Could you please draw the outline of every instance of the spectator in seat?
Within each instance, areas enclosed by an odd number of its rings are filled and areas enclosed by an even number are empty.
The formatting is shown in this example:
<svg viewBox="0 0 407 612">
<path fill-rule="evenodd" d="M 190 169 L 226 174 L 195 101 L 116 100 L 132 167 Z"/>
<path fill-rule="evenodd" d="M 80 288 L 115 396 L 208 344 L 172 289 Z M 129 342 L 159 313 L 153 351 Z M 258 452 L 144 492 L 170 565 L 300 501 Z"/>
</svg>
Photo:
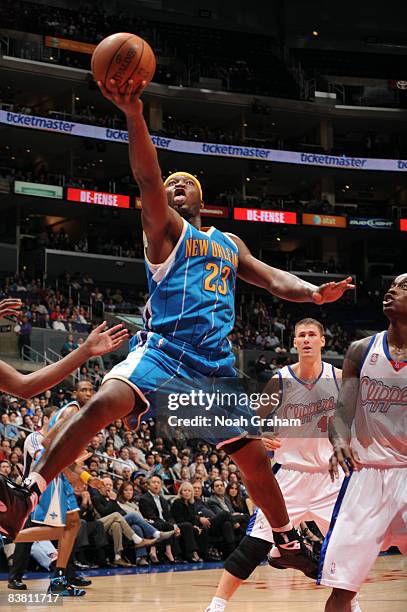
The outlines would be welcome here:
<svg viewBox="0 0 407 612">
<path fill-rule="evenodd" d="M 189 461 L 189 456 L 187 453 L 183 453 L 176 463 L 173 466 L 173 470 L 177 478 L 177 479 L 181 479 L 181 470 L 184 466 L 185 467 L 189 469 L 190 459 Z"/>
<path fill-rule="evenodd" d="M 165 549 L 165 556 L 167 561 L 171 563 L 175 563 L 176 559 L 173 552 L 179 552 L 179 547 L 177 540 L 181 535 L 181 529 L 176 524 L 171 512 L 169 503 L 162 494 L 162 479 L 156 475 L 148 478 L 148 491 L 141 496 L 139 502 L 140 511 L 144 518 L 150 522 L 158 531 L 167 531 L 174 530 L 174 535 L 167 543 Z M 159 563 L 155 547 L 152 547 L 150 554 L 150 559 L 153 565 Z"/>
<path fill-rule="evenodd" d="M 219 458 L 218 454 L 214 451 L 212 451 L 209 455 L 207 465 L 205 466 L 209 474 L 213 467 L 219 468 L 220 467 L 219 462 Z"/>
<path fill-rule="evenodd" d="M 52 329 L 56 330 L 57 331 L 67 331 L 66 328 L 63 318 L 64 317 L 60 314 L 58 314 L 56 319 L 53 321 L 52 325 Z"/>
<path fill-rule="evenodd" d="M 67 338 L 61 349 L 61 356 L 64 357 L 72 352 L 78 348 L 78 344 L 75 342 L 73 334 L 68 334 Z"/>
<path fill-rule="evenodd" d="M 243 536 L 249 521 L 249 515 L 246 515 L 239 512 L 236 512 L 229 498 L 225 493 L 225 487 L 223 482 L 219 477 L 213 481 L 212 487 L 213 495 L 209 498 L 207 502 L 210 508 L 216 513 L 223 511 L 229 512 L 232 519 L 234 528 L 238 538 L 240 539 L 239 535 Z"/>
<path fill-rule="evenodd" d="M 27 355 L 23 354 L 23 350 L 24 346 L 31 347 L 31 340 L 32 326 L 27 316 L 23 316 L 21 324 L 17 324 L 14 329 L 18 335 L 18 342 L 19 352 L 21 357 L 27 357 Z M 28 347 L 28 355 L 29 357 L 30 353 L 29 348 Z"/>
<path fill-rule="evenodd" d="M 121 474 L 121 478 L 125 484 L 131 481 L 131 476 L 133 472 L 133 470 L 128 466 L 123 466 L 122 472 Z"/>
<path fill-rule="evenodd" d="M 194 480 L 193 486 L 195 506 L 195 510 L 199 520 L 199 524 L 207 533 L 209 537 L 218 538 L 222 538 L 221 544 L 224 554 L 225 559 L 232 553 L 236 546 L 235 541 L 235 532 L 232 518 L 230 512 L 226 511 L 214 512 L 208 505 L 203 495 L 202 483 L 198 480 Z"/>
<path fill-rule="evenodd" d="M 7 478 L 9 478 L 12 470 L 12 466 L 10 462 L 8 460 L 4 459 L 0 461 L 0 474 L 6 477 Z"/>
<path fill-rule="evenodd" d="M 116 426 L 115 425 L 111 425 L 107 428 L 108 434 L 113 440 L 115 450 L 118 451 L 123 445 L 121 437 L 118 435 Z"/>
<path fill-rule="evenodd" d="M 184 558 L 190 563 L 202 561 L 198 553 L 198 549 L 205 557 L 208 545 L 207 540 L 207 534 L 202 527 L 195 507 L 193 487 L 189 482 L 183 482 L 179 488 L 178 495 L 171 507 L 172 514 L 182 533 L 181 542 Z"/>
<path fill-rule="evenodd" d="M 197 466 L 195 472 L 195 476 L 193 482 L 199 480 L 202 484 L 203 489 L 203 493 L 202 493 L 205 498 L 209 498 L 212 493 L 211 479 L 210 481 L 209 477 L 205 477 L 206 470 L 205 470 L 204 466 Z"/>
<path fill-rule="evenodd" d="M 5 413 L 1 415 L 0 421 L 0 434 L 3 438 L 7 438 L 12 442 L 16 442 L 20 436 L 20 432 L 16 425 L 13 425 L 10 421 L 9 414 Z"/>
<path fill-rule="evenodd" d="M 94 363 L 92 373 L 91 371 L 91 376 L 93 383 L 93 384 L 96 389 L 100 387 L 102 381 L 104 376 L 104 372 L 101 370 L 100 365 L 99 363 Z"/>
<path fill-rule="evenodd" d="M 109 478 L 104 478 L 105 494 L 91 488 L 89 489 L 93 505 L 99 516 L 99 520 L 103 523 L 105 532 L 112 536 L 113 540 L 114 554 L 114 565 L 123 567 L 127 567 L 131 564 L 123 558 L 123 536 L 127 538 L 134 543 L 135 548 L 143 548 L 151 545 L 155 543 L 155 539 L 146 539 L 138 535 L 125 518 L 126 513 L 122 510 L 117 502 L 117 495 L 113 489 L 113 481 Z M 132 516 L 132 524 L 134 525 L 138 522 L 136 518 Z"/>
<path fill-rule="evenodd" d="M 147 452 L 149 453 L 146 453 L 146 464 L 147 468 L 146 473 L 148 477 L 158 474 L 160 467 L 160 466 L 156 464 L 155 459 L 155 454 L 151 452 Z"/>
<path fill-rule="evenodd" d="M 258 381 L 262 382 L 266 382 L 271 379 L 273 375 L 273 371 L 271 367 L 264 354 L 261 354 L 255 363 L 256 376 Z"/>
<path fill-rule="evenodd" d="M 155 540 L 157 544 L 170 538 L 174 535 L 174 530 L 164 531 L 162 532 L 154 528 L 152 524 L 145 521 L 141 514 L 140 514 L 138 505 L 134 500 L 134 485 L 130 482 L 124 482 L 121 486 L 118 493 L 117 499 L 119 507 L 126 513 L 125 517 L 127 521 L 131 515 L 136 515 L 139 517 L 140 521 L 134 524 L 133 527 L 134 531 L 143 537 L 148 537 Z M 136 551 L 137 565 L 142 566 L 148 565 L 147 554 L 147 548 L 141 548 Z"/>
<path fill-rule="evenodd" d="M 145 458 L 144 445 L 144 441 L 141 437 L 137 437 L 134 442 L 134 447 L 136 451 L 132 457 L 131 457 L 134 462 L 138 465 L 141 466 L 141 465 L 145 466 Z"/>
<path fill-rule="evenodd" d="M 0 460 L 8 460 L 9 457 L 12 451 L 10 441 L 5 439 L 1 441 L 0 450 Z"/>
<path fill-rule="evenodd" d="M 280 340 L 274 331 L 264 337 L 264 348 L 273 350 L 280 346 Z"/>
<path fill-rule="evenodd" d="M 196 472 L 196 468 L 201 465 L 204 469 L 205 479 L 206 479 L 208 475 L 205 466 L 204 455 L 201 453 L 197 453 L 194 458 L 194 461 L 189 467 L 191 478 L 194 478 Z"/>
<path fill-rule="evenodd" d="M 138 503 L 142 495 L 144 495 L 148 490 L 148 483 L 144 471 L 137 471 L 132 474 L 132 480 L 134 488 L 134 501 Z"/>
<path fill-rule="evenodd" d="M 252 505 L 249 508 L 249 504 L 247 502 L 247 497 L 243 496 L 239 485 L 236 481 L 228 484 L 226 488 L 226 495 L 229 499 L 234 510 L 234 512 L 250 517 L 251 514 L 250 509 Z"/>
<path fill-rule="evenodd" d="M 96 515 L 87 486 L 82 483 L 77 483 L 74 487 L 75 496 L 78 502 L 80 512 L 81 528 L 79 533 L 83 536 L 78 538 L 82 545 L 75 548 L 75 556 L 80 568 L 89 564 L 85 552 L 87 547 L 91 547 L 92 552 L 96 565 L 103 566 L 106 564 L 106 557 L 104 548 L 108 543 L 103 523 L 96 519 Z"/>
<path fill-rule="evenodd" d="M 119 461 L 114 462 L 112 468 L 115 473 L 121 475 L 124 466 L 123 464 L 127 465 L 131 469 L 131 473 L 132 472 L 137 469 L 136 465 L 130 458 L 129 448 L 125 446 L 122 446 L 119 452 L 119 458 L 118 456 Z"/>
</svg>

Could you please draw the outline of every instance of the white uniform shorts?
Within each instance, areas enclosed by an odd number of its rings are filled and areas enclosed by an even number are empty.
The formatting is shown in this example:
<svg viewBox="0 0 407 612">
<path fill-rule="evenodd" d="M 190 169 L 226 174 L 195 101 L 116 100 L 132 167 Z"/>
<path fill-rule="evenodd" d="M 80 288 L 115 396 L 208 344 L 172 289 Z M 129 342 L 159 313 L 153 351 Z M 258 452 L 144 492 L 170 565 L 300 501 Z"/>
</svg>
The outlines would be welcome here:
<svg viewBox="0 0 407 612">
<path fill-rule="evenodd" d="M 385 550 L 392 545 L 398 546 L 402 554 L 407 554 L 407 489 L 406 482 L 407 468 L 390 468 L 384 469 L 364 468 L 358 472 L 353 472 L 349 478 L 345 478 L 335 507 L 330 528 L 322 547 L 318 583 L 327 586 L 357 592 L 361 587 L 381 550 Z"/>
<path fill-rule="evenodd" d="M 288 514 L 295 527 L 302 521 L 314 520 L 325 534 L 328 530 L 334 506 L 341 486 L 341 481 L 336 481 L 332 483 L 328 471 L 312 473 L 302 471 L 280 468 L 275 476 L 280 486 L 287 508 Z M 262 511 L 258 509 L 253 515 L 247 528 L 246 535 L 262 539 L 273 544 L 273 536 L 271 527 Z"/>
</svg>

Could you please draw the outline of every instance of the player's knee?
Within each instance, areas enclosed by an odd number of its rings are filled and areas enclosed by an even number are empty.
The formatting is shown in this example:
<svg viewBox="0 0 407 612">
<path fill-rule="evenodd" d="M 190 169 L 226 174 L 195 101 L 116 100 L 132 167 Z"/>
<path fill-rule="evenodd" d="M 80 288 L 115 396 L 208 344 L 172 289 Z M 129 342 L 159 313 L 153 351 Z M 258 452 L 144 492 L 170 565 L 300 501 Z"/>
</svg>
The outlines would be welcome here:
<svg viewBox="0 0 407 612">
<path fill-rule="evenodd" d="M 265 559 L 271 548 L 271 544 L 267 541 L 249 536 L 245 536 L 235 550 L 227 559 L 224 566 L 227 571 L 234 576 L 242 580 L 246 580 L 260 563 Z"/>
</svg>

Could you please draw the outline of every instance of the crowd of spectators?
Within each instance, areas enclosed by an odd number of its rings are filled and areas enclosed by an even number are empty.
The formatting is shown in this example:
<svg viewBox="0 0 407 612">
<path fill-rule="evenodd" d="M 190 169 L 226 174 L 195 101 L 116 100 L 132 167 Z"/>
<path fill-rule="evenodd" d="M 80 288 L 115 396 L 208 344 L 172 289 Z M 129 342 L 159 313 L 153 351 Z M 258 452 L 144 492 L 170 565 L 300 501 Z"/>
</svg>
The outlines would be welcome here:
<svg viewBox="0 0 407 612">
<path fill-rule="evenodd" d="M 172 439 L 163 438 L 156 434 L 156 425 L 153 419 L 145 420 L 137 432 L 125 430 L 122 420 L 118 419 L 92 438 L 87 448 L 91 453 L 85 464 L 91 475 L 103 478 L 104 488 L 101 492 L 80 483 L 75 489 L 80 509 L 82 527 L 75 550 L 76 563 L 80 568 L 113 564 L 123 566 L 165 563 L 200 562 L 225 558 L 232 552 L 243 536 L 254 507 L 241 480 L 238 468 L 222 449 L 217 451 L 207 443 L 196 439 L 188 439 L 182 430 L 175 431 Z M 75 396 L 75 391 L 60 388 L 47 390 L 43 395 L 24 401 L 4 394 L 0 396 L 0 473 L 20 483 L 23 466 L 24 440 L 29 433 L 46 427 L 50 407 L 58 409 Z M 131 540 L 132 530 L 139 534 L 141 528 L 143 537 L 156 538 L 151 548 L 134 550 Z"/>
<path fill-rule="evenodd" d="M 22 350 L 31 346 L 31 336 L 33 328 L 37 328 L 74 333 L 82 335 L 75 341 L 81 343 L 83 339 L 102 318 L 104 312 L 140 312 L 145 302 L 145 294 L 141 292 L 134 294 L 130 288 L 108 287 L 102 289 L 97 286 L 90 274 L 85 272 L 73 274 L 66 272 L 63 276 L 52 283 L 45 283 L 39 278 L 29 278 L 23 273 L 18 276 L 9 276 L 0 281 L 0 300 L 8 296 L 19 297 L 22 301 L 22 307 L 13 330 L 18 334 L 18 344 L 21 355 L 26 356 L 31 352 Z"/>
<path fill-rule="evenodd" d="M 275 353 L 271 361 L 267 360 L 273 370 L 281 365 L 281 360 L 287 360 L 291 362 L 296 360 L 296 350 L 293 346 L 293 337 L 294 321 L 301 319 L 301 313 L 306 313 L 301 304 L 297 304 L 294 311 L 286 304 L 282 304 L 278 298 L 271 296 L 266 301 L 254 293 L 249 296 L 241 297 L 237 304 L 237 314 L 234 329 L 230 336 L 230 340 L 233 346 L 239 349 L 247 349 L 263 351 L 269 351 Z M 343 356 L 354 337 L 354 330 L 345 329 L 337 322 L 328 318 L 323 308 L 318 311 L 317 318 L 324 324 L 326 343 L 322 353 L 326 357 L 332 357 Z M 261 361 L 258 369 L 261 371 Z M 344 297 L 345 301 L 350 298 Z"/>
</svg>

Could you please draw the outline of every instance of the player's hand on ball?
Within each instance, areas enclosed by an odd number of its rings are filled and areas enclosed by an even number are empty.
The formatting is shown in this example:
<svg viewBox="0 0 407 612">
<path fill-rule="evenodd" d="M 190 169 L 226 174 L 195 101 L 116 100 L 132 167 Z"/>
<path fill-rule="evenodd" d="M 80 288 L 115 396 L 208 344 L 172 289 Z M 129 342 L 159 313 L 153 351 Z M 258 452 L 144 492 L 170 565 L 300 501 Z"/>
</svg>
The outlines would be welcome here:
<svg viewBox="0 0 407 612">
<path fill-rule="evenodd" d="M 330 282 L 322 285 L 313 293 L 312 298 L 314 303 L 320 305 L 327 303 L 334 302 L 341 298 L 346 291 L 351 290 L 355 288 L 355 286 L 352 282 L 352 277 L 348 277 L 344 280 L 339 282 Z"/>
<path fill-rule="evenodd" d="M 136 89 L 134 86 L 133 80 L 130 79 L 123 87 L 119 89 L 114 79 L 110 79 L 109 84 L 108 83 L 109 89 L 100 81 L 98 81 L 98 85 L 104 97 L 115 104 L 127 116 L 142 114 L 143 106 L 140 96 L 148 82 L 142 81 Z"/>
<path fill-rule="evenodd" d="M 362 463 L 356 451 L 348 444 L 344 442 L 337 442 L 333 449 L 333 453 L 330 458 L 329 463 L 329 471 L 332 482 L 339 478 L 339 466 L 341 466 L 346 476 L 350 476 L 350 467 L 353 471 L 357 471 L 362 467 Z"/>
<path fill-rule="evenodd" d="M 103 323 L 94 329 L 88 337 L 84 344 L 89 353 L 90 356 L 100 356 L 118 349 L 124 342 L 128 340 L 129 334 L 127 329 L 123 329 L 123 325 L 119 324 L 106 331 L 107 323 L 105 320 Z"/>
<path fill-rule="evenodd" d="M 22 302 L 20 299 L 14 298 L 8 298 L 0 301 L 0 318 L 8 315 L 16 315 L 20 313 Z"/>
</svg>

